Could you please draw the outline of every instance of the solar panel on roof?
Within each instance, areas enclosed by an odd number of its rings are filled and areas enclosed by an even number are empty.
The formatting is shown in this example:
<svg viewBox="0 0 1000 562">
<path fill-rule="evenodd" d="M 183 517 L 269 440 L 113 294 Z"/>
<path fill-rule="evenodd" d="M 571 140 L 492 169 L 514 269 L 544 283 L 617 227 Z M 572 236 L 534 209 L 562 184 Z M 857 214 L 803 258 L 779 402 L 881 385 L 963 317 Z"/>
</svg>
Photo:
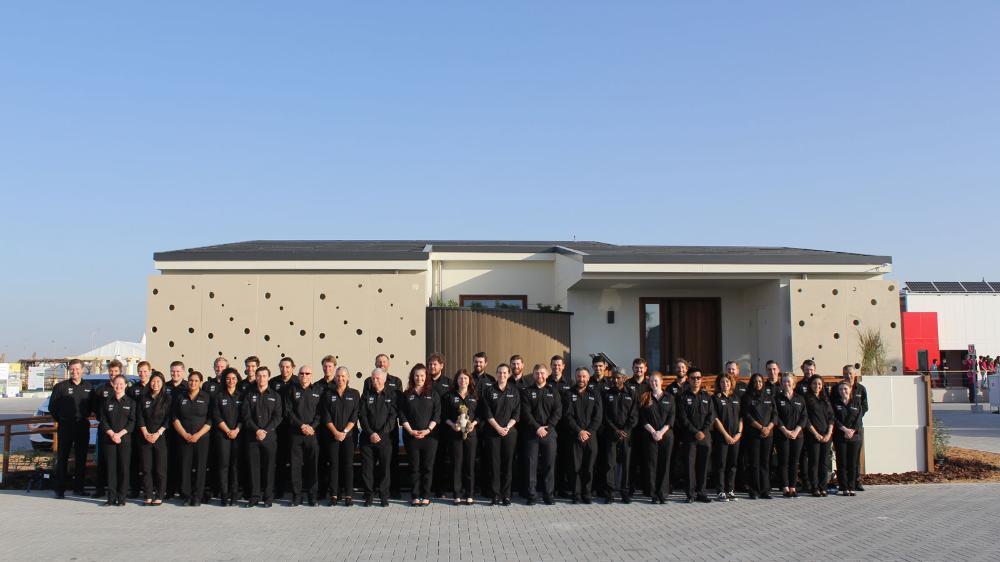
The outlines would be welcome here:
<svg viewBox="0 0 1000 562">
<path fill-rule="evenodd" d="M 988 282 L 988 283 L 992 288 L 995 292 L 1000 292 L 1000 282 Z"/>
<path fill-rule="evenodd" d="M 946 292 L 963 293 L 967 291 L 965 289 L 960 282 L 933 282 L 940 292 Z"/>
<path fill-rule="evenodd" d="M 932 282 L 906 282 L 907 288 L 912 292 L 937 292 L 937 289 Z"/>
<path fill-rule="evenodd" d="M 962 282 L 962 284 L 968 292 L 987 293 L 994 292 L 990 285 L 985 282 Z"/>
</svg>

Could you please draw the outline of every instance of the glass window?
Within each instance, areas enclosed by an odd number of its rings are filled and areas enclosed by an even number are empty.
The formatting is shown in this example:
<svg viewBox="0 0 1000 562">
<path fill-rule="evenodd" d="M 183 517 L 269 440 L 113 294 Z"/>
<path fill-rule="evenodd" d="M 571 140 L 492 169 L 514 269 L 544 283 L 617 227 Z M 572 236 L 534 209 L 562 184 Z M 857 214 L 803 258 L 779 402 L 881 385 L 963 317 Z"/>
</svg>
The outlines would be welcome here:
<svg viewBox="0 0 1000 562">
<path fill-rule="evenodd" d="M 662 334 L 660 318 L 660 303 L 645 303 L 643 312 L 645 316 L 644 329 L 643 335 L 645 344 L 644 349 L 648 363 L 652 369 L 658 369 L 661 365 L 662 352 L 661 348 Z"/>
<path fill-rule="evenodd" d="M 527 295 L 460 295 L 460 306 L 476 309 L 494 309 L 523 310 L 527 308 Z"/>
</svg>

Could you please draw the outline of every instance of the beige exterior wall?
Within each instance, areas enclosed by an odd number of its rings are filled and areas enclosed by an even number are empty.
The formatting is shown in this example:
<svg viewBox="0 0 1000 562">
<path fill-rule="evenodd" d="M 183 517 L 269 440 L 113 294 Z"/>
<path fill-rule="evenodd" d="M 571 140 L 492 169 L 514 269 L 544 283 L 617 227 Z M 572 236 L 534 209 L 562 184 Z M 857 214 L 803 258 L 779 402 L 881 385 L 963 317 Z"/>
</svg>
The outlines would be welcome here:
<svg viewBox="0 0 1000 562">
<path fill-rule="evenodd" d="M 527 294 L 529 308 L 535 310 L 537 303 L 549 305 L 556 304 L 558 300 L 555 295 L 555 269 L 553 260 L 546 261 L 441 261 L 441 278 L 442 300 L 446 302 L 452 300 L 460 302 L 460 295 Z"/>
<path fill-rule="evenodd" d="M 859 330 L 873 328 L 880 331 L 886 343 L 890 372 L 902 373 L 902 352 L 898 282 L 879 280 L 791 280 L 789 285 L 793 366 L 797 367 L 804 359 L 812 359 L 817 362 L 820 374 L 833 375 L 839 373 L 843 365 L 859 363 L 858 338 Z"/>
<path fill-rule="evenodd" d="M 361 380 L 356 373 L 366 377 L 372 368 L 375 354 L 386 353 L 392 357 L 393 373 L 403 378 L 411 365 L 424 360 L 425 342 L 425 274 L 421 271 L 400 273 L 312 273 L 272 274 L 216 273 L 155 275 L 148 278 L 147 322 L 147 356 L 156 369 L 166 372 L 169 362 L 180 359 L 190 368 L 211 373 L 213 360 L 221 354 L 241 370 L 243 357 L 256 354 L 274 373 L 281 357 L 290 356 L 299 364 L 308 362 L 320 373 L 319 360 L 327 354 L 339 355 L 338 364 L 348 366 L 352 372 L 351 385 L 360 388 Z"/>
<path fill-rule="evenodd" d="M 868 391 L 869 411 L 864 418 L 864 437 L 865 473 L 896 473 L 927 470 L 927 439 L 926 430 L 928 422 L 926 391 L 923 378 L 911 376 L 864 377 L 863 383 Z"/>
</svg>

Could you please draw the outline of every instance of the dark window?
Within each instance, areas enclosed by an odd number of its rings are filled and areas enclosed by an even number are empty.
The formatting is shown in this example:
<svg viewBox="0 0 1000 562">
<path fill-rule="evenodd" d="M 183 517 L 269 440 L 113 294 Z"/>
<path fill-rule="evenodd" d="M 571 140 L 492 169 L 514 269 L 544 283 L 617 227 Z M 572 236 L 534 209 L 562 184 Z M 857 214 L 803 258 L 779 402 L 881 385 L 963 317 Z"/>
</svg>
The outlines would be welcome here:
<svg viewBox="0 0 1000 562">
<path fill-rule="evenodd" d="M 671 362 L 677 357 L 683 357 L 709 374 L 718 374 L 721 370 L 721 300 L 717 298 L 640 298 L 640 354 L 648 360 L 650 369 L 669 373 L 672 367 Z"/>
<path fill-rule="evenodd" d="M 527 295 L 460 295 L 460 301 L 459 305 L 462 307 L 486 309 L 509 309 L 522 310 L 527 309 Z"/>
</svg>

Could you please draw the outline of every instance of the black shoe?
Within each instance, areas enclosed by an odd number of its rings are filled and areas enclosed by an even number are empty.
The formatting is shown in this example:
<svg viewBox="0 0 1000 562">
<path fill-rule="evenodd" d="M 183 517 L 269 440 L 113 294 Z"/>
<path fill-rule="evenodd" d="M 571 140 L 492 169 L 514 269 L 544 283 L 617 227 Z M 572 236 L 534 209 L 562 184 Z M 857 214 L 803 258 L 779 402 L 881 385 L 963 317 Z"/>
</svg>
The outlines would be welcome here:
<svg viewBox="0 0 1000 562">
<path fill-rule="evenodd" d="M 353 497 L 349 496 L 348 496 L 344 498 L 344 506 L 349 507 L 353 505 Z"/>
<path fill-rule="evenodd" d="M 665 497 L 661 495 L 658 502 L 660 504 L 664 504 L 666 503 L 666 499 Z"/>
<path fill-rule="evenodd" d="M 315 496 L 311 494 L 307 496 L 307 505 L 313 507 L 317 505 L 316 497 Z"/>
<path fill-rule="evenodd" d="M 534 497 L 529 497 L 526 501 L 526 505 L 531 506 L 535 505 L 536 501 Z"/>
<path fill-rule="evenodd" d="M 91 498 L 100 498 L 105 497 L 106 493 L 105 489 L 98 488 L 91 494 Z"/>
<path fill-rule="evenodd" d="M 339 498 L 335 496 L 331 496 L 328 500 L 328 507 L 332 507 L 337 505 L 339 501 Z"/>
<path fill-rule="evenodd" d="M 196 507 L 200 507 L 202 503 L 202 501 L 201 500 L 196 498 L 192 501 L 191 506 Z"/>
<path fill-rule="evenodd" d="M 271 508 L 273 504 L 273 501 L 271 500 L 265 500 L 263 503 L 263 507 L 267 508 Z"/>
<path fill-rule="evenodd" d="M 293 494 L 292 496 L 291 505 L 293 507 L 301 505 L 301 498 L 297 495 Z"/>
<path fill-rule="evenodd" d="M 697 501 L 701 502 L 702 503 L 711 503 L 711 499 L 706 495 L 702 494 L 697 496 Z"/>
<path fill-rule="evenodd" d="M 250 508 L 257 507 L 259 503 L 259 500 L 255 498 L 250 498 L 252 499 L 249 499 L 247 504 L 246 507 Z"/>
<path fill-rule="evenodd" d="M 575 505 L 579 503 L 579 499 L 577 495 L 574 494 L 570 496 L 570 502 Z"/>
<path fill-rule="evenodd" d="M 864 487 L 859 481 L 855 486 L 853 490 L 854 491 L 865 491 Z"/>
<path fill-rule="evenodd" d="M 632 500 L 631 501 L 631 496 L 627 495 L 623 495 L 622 498 L 622 503 L 625 504 L 630 504 Z"/>
<path fill-rule="evenodd" d="M 500 504 L 500 499 L 498 496 L 494 496 L 491 501 L 491 504 L 489 505 L 495 506 Z"/>
<path fill-rule="evenodd" d="M 102 504 L 103 507 L 114 506 L 115 504 L 114 500 L 108 499 Z"/>
<path fill-rule="evenodd" d="M 694 503 L 695 499 L 693 497 L 689 496 L 688 496 L 685 501 L 685 502 L 689 504 Z"/>
<path fill-rule="evenodd" d="M 227 505 L 231 505 L 231 500 L 228 500 L 224 498 L 223 498 L 219 500 L 219 505 L 223 507 L 226 507 Z"/>
<path fill-rule="evenodd" d="M 543 498 L 543 502 L 547 505 L 554 505 L 555 503 L 554 498 L 551 496 L 546 496 Z"/>
<path fill-rule="evenodd" d="M 764 499 L 768 500 L 773 498 L 772 497 L 770 494 L 771 493 L 764 493 L 760 495 L 760 499 Z"/>
<path fill-rule="evenodd" d="M 55 494 L 55 498 L 60 499 L 64 499 L 65 497 L 65 492 L 63 491 L 56 491 Z"/>
<path fill-rule="evenodd" d="M 371 507 L 373 504 L 373 498 L 368 496 L 367 495 L 364 499 L 363 504 L 366 507 Z"/>
<path fill-rule="evenodd" d="M 581 500 L 583 504 L 588 505 L 592 503 L 592 498 L 589 496 L 582 496 Z"/>
<path fill-rule="evenodd" d="M 383 497 L 381 498 L 380 499 L 380 503 L 381 507 L 385 507 L 389 506 L 389 501 L 387 498 Z"/>
<path fill-rule="evenodd" d="M 502 502 L 501 500 L 501 505 L 504 506 L 510 506 L 511 504 L 512 503 L 510 498 L 503 498 Z"/>
<path fill-rule="evenodd" d="M 614 499 L 612 495 L 609 495 L 605 496 L 604 501 L 606 505 L 609 505 L 614 503 Z"/>
<path fill-rule="evenodd" d="M 236 505 L 236 501 L 235 497 L 230 497 L 227 502 L 227 505 L 230 506 L 234 506 Z"/>
</svg>

